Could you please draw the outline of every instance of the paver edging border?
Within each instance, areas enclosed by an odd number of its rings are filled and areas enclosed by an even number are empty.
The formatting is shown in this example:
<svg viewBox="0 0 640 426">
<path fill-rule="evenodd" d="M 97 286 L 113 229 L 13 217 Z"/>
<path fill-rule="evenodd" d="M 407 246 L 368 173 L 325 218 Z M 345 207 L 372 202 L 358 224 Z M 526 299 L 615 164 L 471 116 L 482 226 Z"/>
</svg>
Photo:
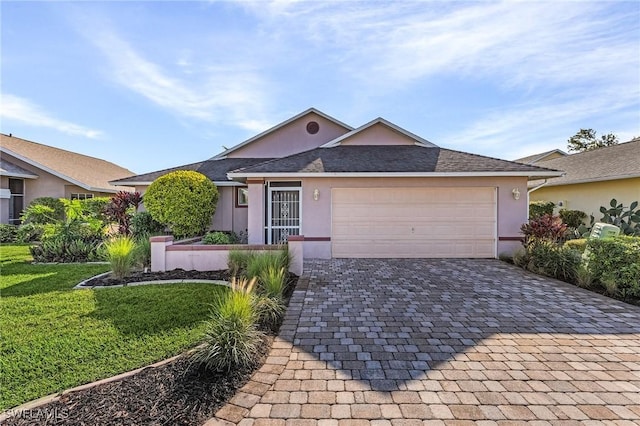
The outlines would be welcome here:
<svg viewBox="0 0 640 426">
<path fill-rule="evenodd" d="M 201 283 L 212 284 L 230 287 L 230 283 L 228 281 L 220 280 L 192 279 L 181 279 L 159 280 L 142 281 L 116 285 L 106 286 L 90 286 L 85 284 L 94 279 L 109 275 L 112 271 L 108 271 L 86 279 L 81 282 L 72 288 L 75 290 L 80 289 L 100 289 L 117 288 L 138 286 L 145 285 L 151 285 L 155 284 L 159 285 L 170 284 L 197 283 Z"/>
</svg>

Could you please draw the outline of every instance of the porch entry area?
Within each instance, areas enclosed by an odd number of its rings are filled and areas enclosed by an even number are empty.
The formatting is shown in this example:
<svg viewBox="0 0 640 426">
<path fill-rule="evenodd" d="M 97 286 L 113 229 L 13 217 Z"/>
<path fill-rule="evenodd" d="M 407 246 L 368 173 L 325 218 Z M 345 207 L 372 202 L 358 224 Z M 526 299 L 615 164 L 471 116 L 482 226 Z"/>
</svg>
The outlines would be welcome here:
<svg viewBox="0 0 640 426">
<path fill-rule="evenodd" d="M 267 194 L 266 198 L 267 204 L 265 210 L 266 214 L 265 221 L 265 241 L 269 244 L 286 244 L 290 235 L 300 235 L 301 227 L 302 210 L 301 199 L 301 182 L 268 182 L 266 189 Z"/>
</svg>

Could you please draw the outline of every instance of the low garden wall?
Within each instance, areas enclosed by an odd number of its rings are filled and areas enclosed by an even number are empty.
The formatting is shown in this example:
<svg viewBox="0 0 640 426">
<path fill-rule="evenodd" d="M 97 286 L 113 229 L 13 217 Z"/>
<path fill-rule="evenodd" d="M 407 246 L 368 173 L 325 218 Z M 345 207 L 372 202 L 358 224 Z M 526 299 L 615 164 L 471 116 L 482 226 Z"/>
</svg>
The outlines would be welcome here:
<svg viewBox="0 0 640 426">
<path fill-rule="evenodd" d="M 157 236 L 151 238 L 151 270 L 156 273 L 178 269 L 203 271 L 228 270 L 228 262 L 229 252 L 233 250 L 245 250 L 258 251 L 281 250 L 284 246 L 274 245 L 219 245 L 187 244 L 192 241 L 179 241 L 175 242 L 173 236 Z M 298 275 L 302 275 L 304 236 L 291 236 L 287 245 L 291 257 L 290 272 Z"/>
</svg>

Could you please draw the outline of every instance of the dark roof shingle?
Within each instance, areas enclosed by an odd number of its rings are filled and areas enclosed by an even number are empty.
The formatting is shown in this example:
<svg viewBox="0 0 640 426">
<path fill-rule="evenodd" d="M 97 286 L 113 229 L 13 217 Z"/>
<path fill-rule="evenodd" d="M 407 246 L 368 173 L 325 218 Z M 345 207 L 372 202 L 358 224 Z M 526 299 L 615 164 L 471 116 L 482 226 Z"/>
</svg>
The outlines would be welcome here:
<svg viewBox="0 0 640 426">
<path fill-rule="evenodd" d="M 435 147 L 426 147 L 414 145 L 400 146 L 352 146 L 346 145 L 329 148 L 319 148 L 290 156 L 261 163 L 235 171 L 242 173 L 350 173 L 367 172 L 390 173 L 414 172 L 419 173 L 431 172 L 436 173 L 477 172 L 521 172 L 530 173 L 555 171 L 545 168 L 522 164 L 504 160 Z"/>
</svg>

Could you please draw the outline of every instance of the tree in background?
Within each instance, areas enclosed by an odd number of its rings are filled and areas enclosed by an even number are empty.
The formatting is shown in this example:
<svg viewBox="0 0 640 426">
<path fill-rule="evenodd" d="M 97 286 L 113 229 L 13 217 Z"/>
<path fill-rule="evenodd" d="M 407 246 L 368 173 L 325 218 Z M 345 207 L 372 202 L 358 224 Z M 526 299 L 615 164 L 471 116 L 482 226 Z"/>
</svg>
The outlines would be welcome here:
<svg viewBox="0 0 640 426">
<path fill-rule="evenodd" d="M 596 138 L 596 131 L 592 129 L 581 129 L 575 135 L 568 139 L 568 152 L 582 152 L 589 151 L 609 146 L 615 145 L 619 143 L 617 136 L 615 134 L 609 133 Z"/>
<path fill-rule="evenodd" d="M 192 237 L 203 233 L 211 223 L 211 218 L 215 212 L 218 199 L 218 191 L 216 185 L 203 174 L 193 171 L 176 171 L 160 177 L 151 184 L 144 196 L 144 204 L 153 219 L 168 226 L 176 237 Z"/>
</svg>

